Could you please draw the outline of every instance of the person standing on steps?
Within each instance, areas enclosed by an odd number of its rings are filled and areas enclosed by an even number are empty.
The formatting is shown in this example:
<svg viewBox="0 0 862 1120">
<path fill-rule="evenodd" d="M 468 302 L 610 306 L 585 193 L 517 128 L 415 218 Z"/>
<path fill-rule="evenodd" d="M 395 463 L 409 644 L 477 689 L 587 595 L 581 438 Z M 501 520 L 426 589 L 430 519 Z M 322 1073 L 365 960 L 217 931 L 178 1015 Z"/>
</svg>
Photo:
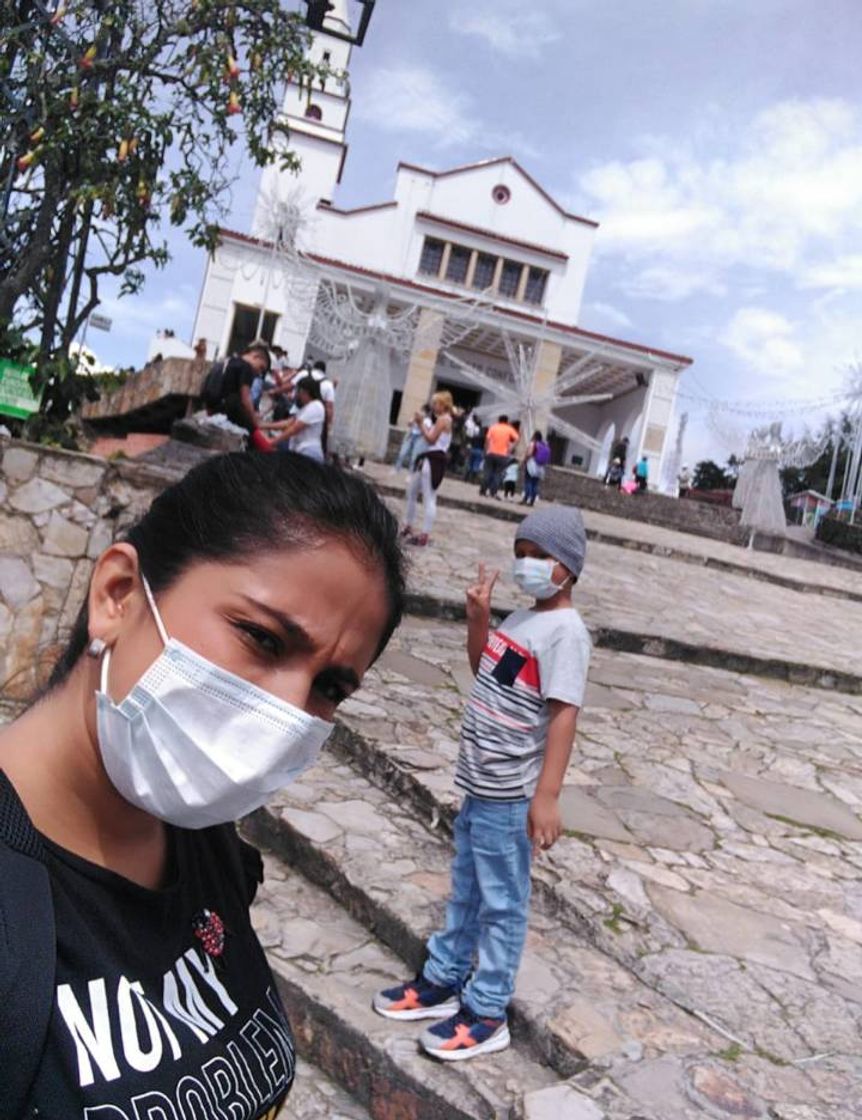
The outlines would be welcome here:
<svg viewBox="0 0 862 1120">
<path fill-rule="evenodd" d="M 503 484 L 504 500 L 508 500 L 515 497 L 520 471 L 520 465 L 516 457 L 512 457 L 508 463 L 504 472 L 503 479 Z"/>
<path fill-rule="evenodd" d="M 629 442 L 629 436 L 624 436 L 619 440 L 615 441 L 610 452 L 610 459 L 612 463 L 618 460 L 620 467 L 620 476 L 624 478 L 626 467 L 626 462 L 628 454 Z M 606 482 L 608 481 L 606 475 Z"/>
<path fill-rule="evenodd" d="M 465 796 L 456 821 L 451 894 L 447 905 L 445 927 L 431 936 L 423 969 L 415 979 L 378 992 L 371 1001 L 378 1014 L 396 1020 L 441 1019 L 422 1033 L 419 1043 L 428 1054 L 443 1060 L 462 1060 L 504 1049 L 510 1042 L 507 1016 L 527 930 L 531 859 L 554 844 L 561 833 L 559 797 L 574 742 L 578 713 L 583 701 L 591 648 L 590 636 L 572 602 L 572 591 L 584 564 L 586 541 L 581 513 L 575 508 L 551 506 L 530 512 L 515 531 L 513 578 L 520 589 L 535 600 L 532 606 L 514 611 L 497 630 L 490 632 L 491 595 L 498 574 L 480 564 L 477 582 L 467 590 L 467 652 L 476 679 L 464 715 L 455 783 Z"/>
<path fill-rule="evenodd" d="M 96 560 L 86 601 L 44 694 L 0 736 L 0 1116 L 45 1118 L 227 1116 L 235 1099 L 249 1120 L 275 1117 L 292 1086 L 295 1063 L 291 1028 L 248 911 L 263 872 L 259 852 L 239 840 L 233 822 L 257 808 L 314 762 L 332 730 L 334 714 L 383 650 L 403 611 L 405 581 L 396 521 L 366 482 L 300 456 L 239 454 L 212 456 L 156 498 L 144 517 Z"/>
<path fill-rule="evenodd" d="M 509 421 L 508 415 L 500 415 L 497 422 L 488 428 L 485 439 L 485 448 L 484 471 L 479 492 L 481 496 L 497 497 L 507 463 L 519 439 L 519 432 Z"/>
<path fill-rule="evenodd" d="M 440 391 L 433 395 L 430 402 L 431 416 L 424 416 L 418 411 L 413 419 L 421 426 L 423 443 L 414 457 L 409 480 L 407 484 L 405 522 L 402 533 L 412 545 L 427 546 L 436 516 L 436 493 L 445 475 L 451 438 L 454 402 L 449 391 Z M 424 509 L 422 533 L 416 533 L 413 528 L 417 510 L 417 500 L 421 491 Z"/>
<path fill-rule="evenodd" d="M 541 483 L 545 476 L 546 466 L 550 463 L 551 455 L 551 447 L 544 441 L 542 432 L 537 430 L 533 434 L 525 459 L 524 493 L 521 504 L 534 505 L 539 495 Z"/>
<path fill-rule="evenodd" d="M 639 459 L 634 468 L 634 475 L 637 486 L 637 492 L 642 493 L 646 492 L 648 487 L 649 467 L 649 462 L 645 453 Z"/>
</svg>

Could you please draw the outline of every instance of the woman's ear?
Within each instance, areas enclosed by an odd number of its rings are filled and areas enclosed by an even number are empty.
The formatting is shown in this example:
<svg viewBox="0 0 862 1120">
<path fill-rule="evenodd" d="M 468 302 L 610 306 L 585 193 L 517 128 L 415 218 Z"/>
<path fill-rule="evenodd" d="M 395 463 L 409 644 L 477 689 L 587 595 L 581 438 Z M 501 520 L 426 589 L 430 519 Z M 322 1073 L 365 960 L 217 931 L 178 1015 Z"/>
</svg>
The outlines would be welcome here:
<svg viewBox="0 0 862 1120">
<path fill-rule="evenodd" d="M 123 623 L 123 619 L 136 595 L 141 592 L 141 577 L 137 551 L 133 546 L 126 543 L 117 543 L 110 546 L 96 561 L 91 580 L 88 601 L 89 639 L 100 638 L 109 646 L 114 645 Z"/>
</svg>

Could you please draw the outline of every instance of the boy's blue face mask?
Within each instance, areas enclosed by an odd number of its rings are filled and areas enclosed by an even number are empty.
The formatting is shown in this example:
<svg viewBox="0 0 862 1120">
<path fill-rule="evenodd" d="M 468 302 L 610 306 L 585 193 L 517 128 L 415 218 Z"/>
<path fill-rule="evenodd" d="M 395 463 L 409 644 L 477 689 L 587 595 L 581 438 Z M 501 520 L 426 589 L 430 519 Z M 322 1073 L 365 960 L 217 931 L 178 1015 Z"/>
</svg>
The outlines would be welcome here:
<svg viewBox="0 0 862 1120">
<path fill-rule="evenodd" d="M 522 592 L 538 600 L 549 599 L 563 589 L 571 577 L 567 577 L 560 585 L 553 581 L 553 572 L 557 562 L 552 558 L 542 559 L 530 557 L 523 557 L 514 559 L 512 570 L 513 580 Z"/>
</svg>

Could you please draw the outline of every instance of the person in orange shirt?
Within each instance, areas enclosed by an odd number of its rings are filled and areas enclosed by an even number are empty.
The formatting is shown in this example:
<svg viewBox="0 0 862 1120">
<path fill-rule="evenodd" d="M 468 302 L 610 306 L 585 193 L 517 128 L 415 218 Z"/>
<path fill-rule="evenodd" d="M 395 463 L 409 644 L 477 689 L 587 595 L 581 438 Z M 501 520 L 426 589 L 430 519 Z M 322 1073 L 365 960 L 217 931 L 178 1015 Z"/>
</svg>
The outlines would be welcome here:
<svg viewBox="0 0 862 1120">
<path fill-rule="evenodd" d="M 496 423 L 490 426 L 487 432 L 485 442 L 485 459 L 484 472 L 480 488 L 480 495 L 487 495 L 496 498 L 501 485 L 504 472 L 513 450 L 519 439 L 519 432 L 509 421 L 508 416 L 502 414 Z"/>
</svg>

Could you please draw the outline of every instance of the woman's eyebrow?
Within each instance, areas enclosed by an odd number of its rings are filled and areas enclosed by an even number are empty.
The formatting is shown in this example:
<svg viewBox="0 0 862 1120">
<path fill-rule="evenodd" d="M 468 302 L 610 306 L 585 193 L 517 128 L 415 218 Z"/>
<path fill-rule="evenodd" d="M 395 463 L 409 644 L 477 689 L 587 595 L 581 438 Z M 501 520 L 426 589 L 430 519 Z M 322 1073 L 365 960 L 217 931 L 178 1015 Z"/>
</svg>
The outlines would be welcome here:
<svg viewBox="0 0 862 1120">
<path fill-rule="evenodd" d="M 247 604 L 265 614 L 273 621 L 287 634 L 302 647 L 309 650 L 314 649 L 314 643 L 309 633 L 298 623 L 282 612 L 250 596 L 242 594 L 241 596 Z"/>
<path fill-rule="evenodd" d="M 240 596 L 252 607 L 267 615 L 283 629 L 302 649 L 311 650 L 315 647 L 313 640 L 307 631 L 299 624 L 279 610 L 261 602 L 251 596 L 244 595 Z M 349 666 L 334 665 L 327 668 L 321 675 L 337 681 L 355 691 L 359 688 L 361 683 L 359 675 Z"/>
</svg>

